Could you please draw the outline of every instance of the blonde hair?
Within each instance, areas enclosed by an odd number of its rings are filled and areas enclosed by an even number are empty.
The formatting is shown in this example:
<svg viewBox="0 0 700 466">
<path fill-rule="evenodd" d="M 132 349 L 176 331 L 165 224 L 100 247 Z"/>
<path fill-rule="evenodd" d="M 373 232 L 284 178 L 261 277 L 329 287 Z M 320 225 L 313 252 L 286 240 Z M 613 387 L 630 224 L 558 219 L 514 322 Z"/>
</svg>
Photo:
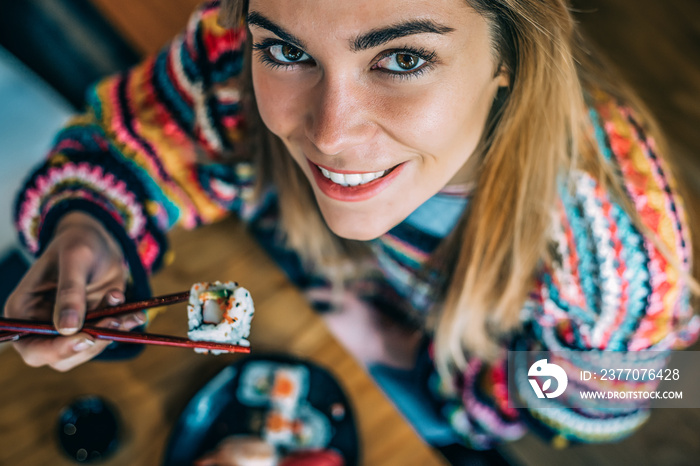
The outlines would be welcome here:
<svg viewBox="0 0 700 466">
<path fill-rule="evenodd" d="M 430 261 L 429 267 L 436 267 L 452 277 L 442 288 L 443 296 L 433 320 L 437 369 L 444 374 L 465 365 L 465 351 L 488 360 L 499 356 L 499 340 L 521 327 L 520 312 L 543 261 L 547 261 L 550 224 L 557 200 L 557 182 L 574 168 L 584 168 L 605 185 L 641 230 L 649 236 L 681 274 L 683 269 L 661 241 L 644 225 L 617 176 L 604 160 L 592 137 L 591 123 L 587 115 L 584 89 L 603 91 L 633 106 L 662 148 L 664 143 L 652 119 L 630 91 L 613 79 L 584 47 L 565 0 L 465 0 L 489 22 L 496 63 L 510 75 L 510 88 L 496 98 L 477 152 L 475 171 L 477 189 L 461 221 Z M 323 221 L 307 180 L 280 142 L 264 129 L 260 134 L 265 167 L 260 167 L 279 191 L 283 226 L 289 244 L 311 263 L 329 266 L 343 262 L 349 248 L 358 246 L 332 234 Z M 222 0 L 222 23 L 230 26 L 243 19 L 247 10 L 247 0 Z M 697 287 L 696 283 L 685 273 L 688 282 Z"/>
</svg>

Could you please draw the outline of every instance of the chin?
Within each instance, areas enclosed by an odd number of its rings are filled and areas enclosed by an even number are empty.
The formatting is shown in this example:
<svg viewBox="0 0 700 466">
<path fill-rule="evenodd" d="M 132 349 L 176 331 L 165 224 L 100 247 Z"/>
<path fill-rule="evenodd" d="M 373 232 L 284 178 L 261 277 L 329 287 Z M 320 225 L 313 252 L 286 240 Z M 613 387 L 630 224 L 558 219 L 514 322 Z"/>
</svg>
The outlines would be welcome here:
<svg viewBox="0 0 700 466">
<path fill-rule="evenodd" d="M 364 219 L 359 215 L 341 215 L 337 213 L 333 215 L 328 215 L 322 210 L 323 217 L 331 231 L 338 236 L 349 240 L 364 241 L 369 241 L 377 238 L 381 236 L 391 229 L 395 225 L 382 222 L 377 222 L 375 217 L 372 222 Z"/>
</svg>

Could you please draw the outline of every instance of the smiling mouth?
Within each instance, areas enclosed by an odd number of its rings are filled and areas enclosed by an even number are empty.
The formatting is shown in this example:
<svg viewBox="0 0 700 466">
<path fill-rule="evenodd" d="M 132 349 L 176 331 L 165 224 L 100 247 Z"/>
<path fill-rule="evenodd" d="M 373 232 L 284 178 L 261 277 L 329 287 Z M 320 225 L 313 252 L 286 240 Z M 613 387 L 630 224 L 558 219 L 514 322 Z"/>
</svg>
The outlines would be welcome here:
<svg viewBox="0 0 700 466">
<path fill-rule="evenodd" d="M 336 184 L 346 187 L 358 186 L 370 183 L 387 175 L 396 168 L 396 166 L 389 169 L 375 172 L 351 173 L 340 173 L 332 171 L 318 165 L 316 166 L 324 177 Z"/>
<path fill-rule="evenodd" d="M 334 171 L 327 167 L 320 166 L 307 159 L 310 168 L 317 187 L 326 196 L 337 201 L 348 202 L 355 202 L 364 201 L 374 197 L 393 184 L 395 180 L 399 177 L 408 162 L 403 162 L 389 169 L 372 172 L 353 172 L 345 170 Z"/>
</svg>

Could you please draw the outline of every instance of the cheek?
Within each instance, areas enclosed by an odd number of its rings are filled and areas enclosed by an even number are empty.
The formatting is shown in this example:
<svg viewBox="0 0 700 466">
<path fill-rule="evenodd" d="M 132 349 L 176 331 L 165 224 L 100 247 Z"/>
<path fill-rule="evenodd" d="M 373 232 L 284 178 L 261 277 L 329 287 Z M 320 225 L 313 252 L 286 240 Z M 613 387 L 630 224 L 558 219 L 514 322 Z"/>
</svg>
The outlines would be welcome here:
<svg viewBox="0 0 700 466">
<path fill-rule="evenodd" d="M 466 155 L 470 155 L 480 139 L 493 99 L 493 94 L 489 86 L 470 84 L 450 92 L 445 104 L 445 109 L 441 114 L 440 124 L 444 126 L 447 137 L 445 141 L 446 149 L 464 148 L 469 151 Z"/>
<path fill-rule="evenodd" d="M 443 84 L 426 87 L 422 92 L 416 92 L 411 95 L 398 98 L 383 99 L 379 107 L 383 109 L 384 130 L 404 145 L 429 157 L 436 157 L 456 150 L 468 157 L 476 145 L 480 137 L 490 106 L 490 90 L 485 89 L 482 83 L 470 83 L 466 79 L 464 85 L 452 86 Z"/>
<path fill-rule="evenodd" d="M 301 107 L 296 103 L 302 100 L 297 91 L 298 86 L 293 86 L 287 81 L 276 78 L 268 69 L 261 69 L 261 65 L 253 65 L 252 72 L 253 87 L 259 113 L 263 122 L 272 133 L 283 139 L 293 131 L 301 116 L 298 112 Z"/>
</svg>

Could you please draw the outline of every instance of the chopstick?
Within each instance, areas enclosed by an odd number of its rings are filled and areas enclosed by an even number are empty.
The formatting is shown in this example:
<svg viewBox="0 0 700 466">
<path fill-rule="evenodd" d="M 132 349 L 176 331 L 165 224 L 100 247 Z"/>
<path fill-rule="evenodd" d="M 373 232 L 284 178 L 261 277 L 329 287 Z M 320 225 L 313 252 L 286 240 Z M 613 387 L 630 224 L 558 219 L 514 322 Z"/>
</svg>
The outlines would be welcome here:
<svg viewBox="0 0 700 466">
<path fill-rule="evenodd" d="M 93 321 L 108 317 L 113 317 L 138 311 L 154 307 L 158 307 L 183 302 L 189 299 L 190 291 L 176 293 L 155 297 L 143 300 L 112 306 L 107 306 L 86 312 L 86 321 Z"/>
<path fill-rule="evenodd" d="M 122 331 L 105 329 L 92 326 L 85 326 L 80 330 L 98 339 L 130 343 L 137 343 L 179 347 L 196 348 L 236 353 L 250 353 L 250 347 L 216 342 L 202 341 L 196 341 L 185 338 L 166 335 L 133 333 Z M 32 334 L 52 336 L 60 335 L 53 325 L 49 324 L 17 319 L 0 319 L 0 329 L 7 331 L 22 332 L 19 334 Z"/>
<path fill-rule="evenodd" d="M 109 317 L 115 317 L 154 307 L 164 306 L 189 300 L 190 291 L 185 291 L 161 296 L 153 297 L 147 299 L 125 303 L 114 306 L 106 306 L 86 312 L 86 322 L 90 322 Z M 15 341 L 33 332 L 12 332 L 0 332 L 0 342 L 11 341 Z M 49 324 L 48 322 L 31 321 L 34 323 Z"/>
</svg>

